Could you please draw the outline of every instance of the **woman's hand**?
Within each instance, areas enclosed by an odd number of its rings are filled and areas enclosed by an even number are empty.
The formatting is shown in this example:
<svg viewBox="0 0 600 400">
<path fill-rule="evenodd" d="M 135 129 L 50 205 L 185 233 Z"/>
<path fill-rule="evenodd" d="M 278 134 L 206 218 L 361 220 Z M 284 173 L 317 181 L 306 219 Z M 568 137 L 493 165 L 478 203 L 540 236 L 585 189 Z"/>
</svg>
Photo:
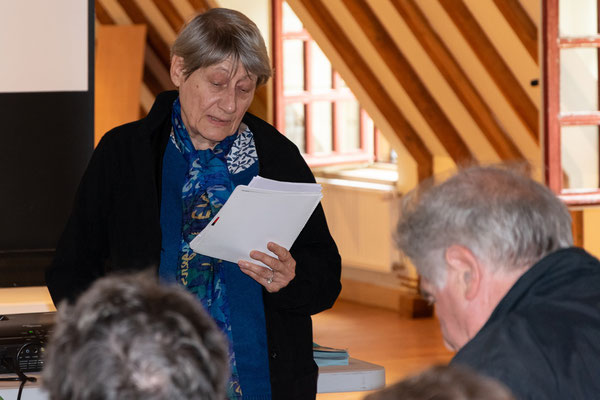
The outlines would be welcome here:
<svg viewBox="0 0 600 400">
<path fill-rule="evenodd" d="M 271 268 L 271 270 L 262 266 L 246 261 L 239 261 L 238 265 L 243 272 L 265 287 L 268 292 L 277 292 L 288 285 L 291 280 L 295 277 L 295 271 L 296 263 L 290 252 L 287 249 L 272 242 L 267 243 L 267 249 L 275 254 L 277 258 L 271 256 L 265 253 L 255 250 L 250 253 L 250 257 L 263 263 Z"/>
</svg>

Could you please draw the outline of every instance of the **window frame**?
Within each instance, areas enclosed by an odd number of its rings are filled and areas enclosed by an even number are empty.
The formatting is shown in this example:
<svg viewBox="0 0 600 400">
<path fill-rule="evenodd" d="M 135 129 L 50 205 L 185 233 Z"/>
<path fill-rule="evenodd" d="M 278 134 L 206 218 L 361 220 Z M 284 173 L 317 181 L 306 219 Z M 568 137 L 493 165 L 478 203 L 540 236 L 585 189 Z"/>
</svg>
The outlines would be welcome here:
<svg viewBox="0 0 600 400">
<path fill-rule="evenodd" d="M 600 70 L 600 34 L 588 36 L 559 36 L 559 0 L 550 0 L 542 2 L 543 50 L 543 90 L 544 110 L 543 114 L 544 124 L 544 156 L 546 184 L 567 204 L 573 206 L 596 205 L 600 204 L 600 189 L 565 189 L 563 183 L 562 155 L 561 142 L 561 128 L 567 126 L 583 126 L 596 125 L 599 130 L 599 142 L 600 140 L 600 111 L 572 112 L 560 112 L 560 49 L 579 48 L 598 48 L 598 66 Z M 598 17 L 598 27 L 600 30 L 600 3 L 597 9 Z"/>
<path fill-rule="evenodd" d="M 304 121 L 305 149 L 300 149 L 307 163 L 312 167 L 336 164 L 367 162 L 374 162 L 378 153 L 378 131 L 374 126 L 372 132 L 368 132 L 368 114 L 359 106 L 359 148 L 353 151 L 341 151 L 341 139 L 339 102 L 351 100 L 357 101 L 350 89 L 341 87 L 342 79 L 332 66 L 332 90 L 325 92 L 313 92 L 311 88 L 311 67 L 312 53 L 311 44 L 314 40 L 304 26 L 302 32 L 283 33 L 283 0 L 272 0 L 273 50 L 273 62 L 274 66 L 273 87 L 274 126 L 285 135 L 285 108 L 287 104 L 296 103 L 304 103 Z M 284 94 L 283 57 L 283 41 L 288 40 L 302 40 L 304 52 L 304 87 L 302 91 L 292 94 Z M 311 120 L 313 103 L 319 101 L 330 101 L 332 105 L 332 149 L 331 153 L 320 154 L 315 151 Z M 373 143 L 369 143 L 369 133 L 373 138 Z"/>
</svg>

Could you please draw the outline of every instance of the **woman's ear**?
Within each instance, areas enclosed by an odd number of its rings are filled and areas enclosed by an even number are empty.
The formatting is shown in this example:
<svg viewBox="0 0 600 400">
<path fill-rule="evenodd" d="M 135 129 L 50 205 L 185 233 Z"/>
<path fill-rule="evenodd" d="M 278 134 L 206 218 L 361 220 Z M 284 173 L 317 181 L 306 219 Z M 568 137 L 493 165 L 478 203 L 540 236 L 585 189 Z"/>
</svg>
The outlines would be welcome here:
<svg viewBox="0 0 600 400">
<path fill-rule="evenodd" d="M 445 260 L 449 268 L 454 270 L 454 272 L 458 274 L 459 279 L 459 283 L 466 299 L 471 300 L 476 297 L 479 291 L 482 275 L 482 265 L 474 254 L 466 247 L 458 245 L 452 245 L 445 251 Z"/>
<path fill-rule="evenodd" d="M 173 55 L 171 59 L 170 74 L 171 79 L 173 83 L 176 87 L 180 87 L 180 86 L 185 78 L 184 69 L 184 62 L 182 57 L 175 55 Z"/>
</svg>

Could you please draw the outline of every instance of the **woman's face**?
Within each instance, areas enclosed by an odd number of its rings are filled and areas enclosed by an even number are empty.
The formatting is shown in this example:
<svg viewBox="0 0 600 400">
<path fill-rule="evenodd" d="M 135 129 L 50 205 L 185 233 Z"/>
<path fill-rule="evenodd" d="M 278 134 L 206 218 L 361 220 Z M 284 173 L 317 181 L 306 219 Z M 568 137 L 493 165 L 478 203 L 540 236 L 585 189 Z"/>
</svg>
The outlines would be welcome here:
<svg viewBox="0 0 600 400">
<path fill-rule="evenodd" d="M 229 58 L 212 66 L 197 69 L 186 79 L 183 67 L 183 58 L 173 55 L 170 72 L 173 83 L 178 87 L 183 121 L 194 145 L 197 150 L 212 148 L 223 139 L 237 131 L 244 115 L 253 100 L 257 80 L 256 76 L 246 71 L 240 62 L 236 67 Z"/>
</svg>

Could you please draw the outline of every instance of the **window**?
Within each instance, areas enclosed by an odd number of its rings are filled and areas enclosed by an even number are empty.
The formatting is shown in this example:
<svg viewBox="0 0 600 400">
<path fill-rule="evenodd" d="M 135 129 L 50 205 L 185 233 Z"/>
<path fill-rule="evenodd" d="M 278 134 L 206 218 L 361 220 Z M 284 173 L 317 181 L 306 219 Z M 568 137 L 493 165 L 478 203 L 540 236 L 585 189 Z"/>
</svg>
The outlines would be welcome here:
<svg viewBox="0 0 600 400">
<path fill-rule="evenodd" d="M 600 120 L 598 71 L 600 57 L 599 12 L 597 0 L 582 0 L 575 2 L 568 0 L 551 0 L 543 2 L 544 50 L 544 120 L 546 179 L 550 188 L 570 205 L 600 204 L 600 153 L 599 134 Z"/>
<path fill-rule="evenodd" d="M 389 145 L 376 128 L 366 112 L 362 109 L 352 93 L 338 73 L 333 69 L 330 62 L 287 3 L 282 0 L 273 0 L 275 78 L 274 79 L 275 97 L 275 126 L 298 146 L 310 166 L 316 166 L 341 163 L 378 161 L 389 162 L 393 161 Z"/>
</svg>

